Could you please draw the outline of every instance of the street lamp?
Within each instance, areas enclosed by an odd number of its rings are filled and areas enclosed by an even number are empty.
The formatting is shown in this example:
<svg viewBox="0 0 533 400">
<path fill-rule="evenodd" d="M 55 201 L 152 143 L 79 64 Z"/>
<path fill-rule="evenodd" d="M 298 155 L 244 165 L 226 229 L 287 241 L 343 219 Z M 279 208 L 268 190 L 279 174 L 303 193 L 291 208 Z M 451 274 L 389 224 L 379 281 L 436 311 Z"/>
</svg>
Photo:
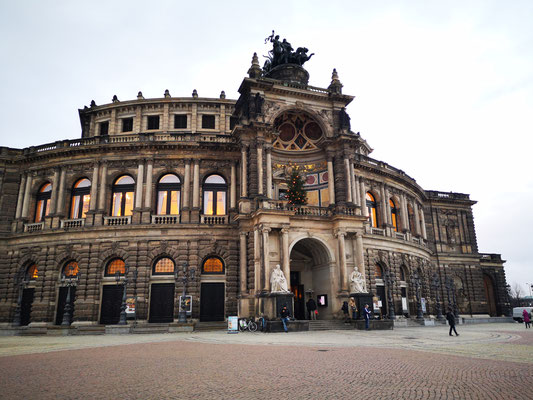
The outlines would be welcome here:
<svg viewBox="0 0 533 400">
<path fill-rule="evenodd" d="M 441 306 L 440 297 L 440 288 L 441 284 L 440 279 L 437 273 L 435 273 L 432 278 L 432 286 L 436 294 L 436 304 L 435 306 L 438 320 L 442 320 L 443 318 L 442 310 Z"/>
<path fill-rule="evenodd" d="M 64 274 L 63 279 L 67 287 L 67 294 L 61 326 L 70 326 L 72 321 L 71 322 L 72 316 L 71 295 L 71 287 L 76 286 L 79 281 L 81 273 L 78 271 L 74 276 L 74 269 L 75 271 L 74 265 L 70 264 L 69 267 L 69 274 Z"/>
<path fill-rule="evenodd" d="M 384 276 L 385 283 L 387 288 L 387 296 L 388 314 L 388 318 L 393 320 L 395 319 L 395 315 L 394 304 L 392 297 L 392 286 L 395 280 L 395 277 L 393 273 L 388 271 L 385 271 Z"/>
<path fill-rule="evenodd" d="M 183 289 L 181 299 L 179 315 L 178 320 L 179 323 L 187 323 L 186 308 L 186 288 L 189 281 L 193 281 L 195 278 L 195 273 L 196 271 L 194 267 L 190 268 L 187 262 L 182 263 L 182 272 L 183 274 L 182 279 Z M 175 273 L 175 279 L 178 280 L 178 272 L 176 268 Z"/>
<path fill-rule="evenodd" d="M 416 271 L 413 275 L 412 280 L 414 284 L 415 288 L 416 303 L 417 309 L 417 315 L 416 319 L 423 319 L 423 313 L 421 301 L 421 286 L 420 277 Z"/>
<path fill-rule="evenodd" d="M 455 317 L 458 317 L 458 310 L 456 302 L 455 285 L 453 281 L 450 277 L 446 277 L 445 281 L 445 285 L 447 292 L 448 305 L 452 310 Z"/>
<path fill-rule="evenodd" d="M 21 326 L 21 311 L 23 291 L 27 286 L 29 284 L 29 280 L 27 276 L 25 271 L 21 271 L 17 277 L 18 285 L 18 297 L 17 304 L 13 321 L 13 326 Z"/>
<path fill-rule="evenodd" d="M 127 276 L 129 269 L 130 268 L 126 266 L 125 268 L 124 277 L 122 280 L 123 284 L 123 292 L 121 308 L 120 316 L 119 320 L 118 325 L 126 325 L 127 323 L 126 312 L 127 305 L 126 304 L 127 286 L 127 282 L 128 282 Z M 118 285 L 121 279 L 121 275 L 119 270 L 117 269 L 115 273 L 115 279 Z"/>
</svg>

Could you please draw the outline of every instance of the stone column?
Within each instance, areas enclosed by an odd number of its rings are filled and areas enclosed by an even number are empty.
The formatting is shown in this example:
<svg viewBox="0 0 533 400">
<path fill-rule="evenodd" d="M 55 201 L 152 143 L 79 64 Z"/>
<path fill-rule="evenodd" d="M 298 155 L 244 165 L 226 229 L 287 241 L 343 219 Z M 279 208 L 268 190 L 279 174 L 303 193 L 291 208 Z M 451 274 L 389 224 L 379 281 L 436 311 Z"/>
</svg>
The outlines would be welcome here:
<svg viewBox="0 0 533 400">
<path fill-rule="evenodd" d="M 262 144 L 258 142 L 257 149 L 257 171 L 258 177 L 257 175 L 258 183 L 258 194 L 261 195 L 263 194 L 263 151 Z"/>
<path fill-rule="evenodd" d="M 30 199 L 31 195 L 30 191 L 31 191 L 32 182 L 33 176 L 32 178 L 31 172 L 28 172 L 26 180 L 26 183 L 24 193 L 24 197 L 22 209 L 22 218 L 28 218 L 28 212 Z"/>
<path fill-rule="evenodd" d="M 236 188 L 237 184 L 236 179 L 236 166 L 234 162 L 233 161 L 231 165 L 230 186 L 230 209 L 235 209 L 236 205 Z"/>
<path fill-rule="evenodd" d="M 327 162 L 328 178 L 328 187 L 330 200 L 330 204 L 335 204 L 335 196 L 334 171 L 332 158 L 328 158 Z"/>
<path fill-rule="evenodd" d="M 56 213 L 60 215 L 64 214 L 65 194 L 65 186 L 66 172 L 64 168 L 61 169 L 59 187 L 57 206 Z"/>
<path fill-rule="evenodd" d="M 153 172 L 153 160 L 149 159 L 147 162 L 146 180 L 145 195 L 144 204 L 145 208 L 150 209 L 152 206 L 152 194 Z"/>
<path fill-rule="evenodd" d="M 365 217 L 369 217 L 368 209 L 366 205 L 366 186 L 363 178 L 361 178 L 360 181 L 360 191 L 361 201 L 362 213 Z"/>
<path fill-rule="evenodd" d="M 355 258 L 359 272 L 365 277 L 364 257 L 363 240 L 363 236 L 361 232 L 356 232 L 355 235 L 355 247 L 354 245 L 355 253 Z M 366 277 L 365 279 L 365 284 L 366 282 Z"/>
<path fill-rule="evenodd" d="M 345 238 L 346 232 L 337 232 L 336 235 L 338 239 L 339 251 L 340 276 L 340 288 L 342 292 L 348 291 L 347 278 L 347 268 L 346 259 L 345 242 Z"/>
<path fill-rule="evenodd" d="M 199 181 L 199 160 L 195 159 L 194 161 L 193 170 L 193 197 L 192 206 L 197 209 L 200 208 L 199 199 L 200 184 Z"/>
<path fill-rule="evenodd" d="M 57 205 L 57 194 L 58 190 L 57 186 L 59 178 L 60 169 L 58 168 L 54 168 L 54 173 L 52 181 L 52 191 L 50 201 L 50 215 L 54 215 L 56 213 Z"/>
<path fill-rule="evenodd" d="M 381 186 L 381 205 L 382 211 L 381 215 L 382 219 L 382 224 L 388 225 L 386 224 L 390 223 L 388 221 L 388 213 L 389 215 L 388 208 L 388 203 L 386 197 L 385 190 L 385 186 L 383 183 Z"/>
<path fill-rule="evenodd" d="M 351 183 L 352 181 L 350 177 L 350 169 L 349 162 L 348 158 L 344 158 L 345 171 L 346 177 L 346 200 L 349 204 L 353 202 L 352 193 L 352 188 Z"/>
<path fill-rule="evenodd" d="M 139 209 L 140 208 L 142 207 L 142 190 L 143 186 L 144 170 L 144 160 L 141 160 L 138 166 L 137 179 L 135 198 L 135 208 Z"/>
<path fill-rule="evenodd" d="M 263 287 L 261 283 L 262 277 L 265 276 L 261 274 L 261 257 L 260 234 L 259 227 L 255 227 L 254 230 L 254 289 L 256 293 L 259 293 Z"/>
<path fill-rule="evenodd" d="M 99 193 L 98 210 L 100 211 L 104 211 L 105 209 L 105 199 L 106 191 L 107 169 L 107 163 L 103 163 L 101 168 L 101 172 L 100 187 Z"/>
<path fill-rule="evenodd" d="M 406 199 L 404 194 L 402 192 L 401 197 L 401 218 L 403 231 L 409 230 L 408 229 L 408 217 L 407 204 Z"/>
<path fill-rule="evenodd" d="M 247 147 L 243 147 L 241 150 L 241 197 L 247 197 L 248 194 L 247 189 Z"/>
<path fill-rule="evenodd" d="M 427 235 L 425 223 L 425 218 L 423 205 L 419 211 L 420 213 L 420 218 L 421 232 L 423 239 L 427 240 Z"/>
<path fill-rule="evenodd" d="M 284 274 L 287 281 L 287 285 L 290 290 L 290 265 L 289 242 L 289 230 L 284 227 L 281 231 L 282 240 L 281 241 L 282 265 L 282 270 Z"/>
<path fill-rule="evenodd" d="M 264 284 L 264 290 L 270 292 L 270 264 L 269 255 L 270 251 L 269 242 L 269 234 L 271 230 L 270 228 L 266 228 L 262 228 L 263 248 L 263 262 Z"/>
<path fill-rule="evenodd" d="M 240 232 L 240 293 L 243 294 L 247 293 L 247 232 Z"/>
<path fill-rule="evenodd" d="M 392 226 L 392 216 L 390 204 L 389 199 L 390 201 L 390 193 L 386 185 L 384 190 L 385 192 L 385 202 L 387 213 L 386 211 L 388 222 L 388 224 Z"/>
<path fill-rule="evenodd" d="M 15 217 L 17 219 L 21 218 L 22 212 L 22 206 L 24 198 L 24 191 L 26 183 L 26 174 L 23 174 L 21 178 L 21 183 L 20 181 L 19 188 L 17 202 Z"/>
<path fill-rule="evenodd" d="M 270 199 L 272 199 L 272 169 L 271 152 L 271 148 L 267 148 L 266 151 L 266 175 L 267 173 L 266 182 L 266 196 Z"/>
<path fill-rule="evenodd" d="M 90 211 L 95 211 L 97 203 L 98 183 L 99 168 L 99 164 L 96 162 L 93 168 L 93 171 L 91 183 L 90 198 L 90 202 L 89 207 Z"/>
<path fill-rule="evenodd" d="M 185 163 L 185 174 L 184 178 L 183 195 L 183 207 L 184 211 L 189 209 L 190 199 L 190 185 L 191 181 L 190 172 L 190 168 L 191 160 L 186 160 Z"/>
<path fill-rule="evenodd" d="M 349 159 L 350 179 L 351 183 L 352 195 L 353 203 L 358 206 L 359 201 L 357 195 L 355 176 L 353 164 L 353 160 Z"/>
<path fill-rule="evenodd" d="M 413 204 L 415 221 L 415 226 L 416 234 L 419 235 L 421 234 L 420 223 L 418 205 L 415 199 Z"/>
</svg>

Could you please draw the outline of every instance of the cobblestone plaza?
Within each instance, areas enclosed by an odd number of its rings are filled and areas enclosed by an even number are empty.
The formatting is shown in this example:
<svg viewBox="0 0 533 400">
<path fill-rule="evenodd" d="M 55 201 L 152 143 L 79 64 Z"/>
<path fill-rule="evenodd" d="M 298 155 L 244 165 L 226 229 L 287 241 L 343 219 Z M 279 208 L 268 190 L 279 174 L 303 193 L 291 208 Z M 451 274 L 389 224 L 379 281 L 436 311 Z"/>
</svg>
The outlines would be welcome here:
<svg viewBox="0 0 533 400">
<path fill-rule="evenodd" d="M 1 397 L 8 399 L 126 398 L 130 399 L 173 398 L 217 399 L 222 398 L 268 399 L 273 398 L 316 399 L 532 399 L 531 380 L 533 373 L 533 332 L 516 323 L 459 325 L 459 337 L 448 337 L 447 327 L 403 328 L 392 331 L 331 331 L 282 334 L 244 333 L 229 336 L 225 331 L 150 335 L 115 335 L 50 337 L 0 337 L 0 368 L 4 371 L 0 379 Z"/>
</svg>

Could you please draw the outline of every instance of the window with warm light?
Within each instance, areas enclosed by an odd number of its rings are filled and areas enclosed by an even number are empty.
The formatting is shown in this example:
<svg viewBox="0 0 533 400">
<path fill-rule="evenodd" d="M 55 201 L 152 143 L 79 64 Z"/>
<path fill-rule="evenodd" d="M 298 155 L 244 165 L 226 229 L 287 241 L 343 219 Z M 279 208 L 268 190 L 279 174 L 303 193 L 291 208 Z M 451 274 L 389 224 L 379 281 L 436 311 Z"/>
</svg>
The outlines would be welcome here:
<svg viewBox="0 0 533 400">
<path fill-rule="evenodd" d="M 70 218 L 74 219 L 81 218 L 85 218 L 86 214 L 89 210 L 90 200 L 90 196 L 91 182 L 86 178 L 84 178 L 79 180 L 74 184 L 72 192 L 72 196 Z"/>
<path fill-rule="evenodd" d="M 375 267 L 375 278 L 378 279 L 382 279 L 383 277 L 383 271 L 381 266 L 377 264 Z"/>
<path fill-rule="evenodd" d="M 173 174 L 166 174 L 159 180 L 157 192 L 158 193 L 157 204 L 157 214 L 162 215 L 178 215 L 180 208 L 180 195 L 181 183 L 179 177 Z"/>
<path fill-rule="evenodd" d="M 226 215 L 226 203 L 227 185 L 225 179 L 219 175 L 210 175 L 205 180 L 203 186 L 203 211 L 204 215 Z"/>
<path fill-rule="evenodd" d="M 62 273 L 63 278 L 73 278 L 77 276 L 79 272 L 79 267 L 77 262 L 75 261 L 70 261 L 64 266 L 63 271 L 63 275 Z"/>
<path fill-rule="evenodd" d="M 37 264 L 32 264 L 27 270 L 26 275 L 26 279 L 29 280 L 34 280 L 38 278 L 38 268 Z"/>
<path fill-rule="evenodd" d="M 105 276 L 115 276 L 115 275 L 118 270 L 119 275 L 124 275 L 125 273 L 125 263 L 122 259 L 118 258 L 111 260 L 107 265 L 105 271 Z"/>
<path fill-rule="evenodd" d="M 127 216 L 132 215 L 133 206 L 134 198 L 134 186 L 135 182 L 131 176 L 125 175 L 118 178 L 115 182 L 113 186 L 113 195 L 112 212 L 112 216 Z"/>
<path fill-rule="evenodd" d="M 369 192 L 367 192 L 366 195 L 366 204 L 368 212 L 370 224 L 371 224 L 371 227 L 378 227 L 377 208 L 377 204 L 374 196 Z"/>
<path fill-rule="evenodd" d="M 202 265 L 202 274 L 224 274 L 225 272 L 224 264 L 222 260 L 220 258 L 216 257 L 210 257 L 206 259 Z"/>
<path fill-rule="evenodd" d="M 37 195 L 36 211 L 35 216 L 35 222 L 42 222 L 49 213 L 51 193 L 52 189 L 52 183 L 45 183 L 40 189 Z"/>
<path fill-rule="evenodd" d="M 173 260 L 167 257 L 163 257 L 158 260 L 154 265 L 152 273 L 154 275 L 169 275 L 174 274 L 175 268 L 175 264 Z"/>
<path fill-rule="evenodd" d="M 391 217 L 393 228 L 396 231 L 398 231 L 398 210 L 394 201 L 392 200 L 394 199 L 389 199 L 389 203 L 390 207 Z"/>
</svg>

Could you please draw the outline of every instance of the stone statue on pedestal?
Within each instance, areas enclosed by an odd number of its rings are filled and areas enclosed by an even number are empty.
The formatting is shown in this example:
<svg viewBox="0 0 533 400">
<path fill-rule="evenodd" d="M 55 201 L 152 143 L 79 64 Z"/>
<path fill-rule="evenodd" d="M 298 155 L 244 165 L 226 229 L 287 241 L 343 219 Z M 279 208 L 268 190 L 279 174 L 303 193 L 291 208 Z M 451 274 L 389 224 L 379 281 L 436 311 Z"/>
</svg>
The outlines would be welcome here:
<svg viewBox="0 0 533 400">
<path fill-rule="evenodd" d="M 279 263 L 272 272 L 270 280 L 271 286 L 271 292 L 274 292 L 289 293 L 287 281 L 282 270 L 281 269 Z"/>
<path fill-rule="evenodd" d="M 354 269 L 350 276 L 350 287 L 351 293 L 365 293 L 367 292 L 366 288 L 366 284 L 364 278 L 357 268 L 358 267 L 354 267 Z"/>
</svg>

